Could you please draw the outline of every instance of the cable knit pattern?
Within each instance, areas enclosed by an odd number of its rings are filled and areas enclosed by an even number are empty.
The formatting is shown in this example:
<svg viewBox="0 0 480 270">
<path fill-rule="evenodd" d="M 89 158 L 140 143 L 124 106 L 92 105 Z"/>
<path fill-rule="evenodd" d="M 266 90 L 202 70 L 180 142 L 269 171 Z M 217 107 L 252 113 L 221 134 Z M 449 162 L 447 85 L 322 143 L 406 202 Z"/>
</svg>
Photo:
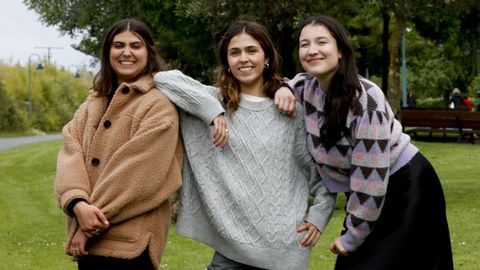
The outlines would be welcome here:
<svg viewBox="0 0 480 270">
<path fill-rule="evenodd" d="M 390 175 L 407 163 L 419 151 L 410 142 L 410 137 L 402 132 L 401 124 L 394 118 L 393 113 L 382 91 L 373 82 L 359 76 L 362 91 L 357 103 L 352 105 L 347 117 L 346 125 L 352 133 L 351 138 L 342 137 L 332 149 L 325 149 L 319 140 L 320 130 L 323 123 L 324 92 L 316 78 L 308 74 L 302 73 L 289 82 L 289 86 L 293 89 L 297 99 L 302 103 L 306 125 L 308 147 L 317 163 L 317 169 L 331 192 L 351 192 L 346 209 L 347 214 L 346 219 L 347 233 L 341 237 L 342 244 L 348 251 L 354 251 L 360 246 L 371 231 L 382 210 Z"/>
<path fill-rule="evenodd" d="M 226 117 L 229 133 L 229 140 L 224 149 L 215 147 L 212 142 L 213 133 L 212 120 L 224 111 L 218 99 L 218 89 L 203 85 L 177 71 L 159 72 L 155 77 L 156 86 L 173 102 L 180 107 L 180 117 L 181 129 L 187 156 L 185 163 L 180 212 L 176 232 L 207 244 L 228 258 L 246 264 L 267 269 L 308 269 L 310 249 L 302 247 L 299 243 L 304 234 L 296 234 L 296 228 L 307 220 L 323 231 L 334 209 L 335 197 L 328 192 L 316 171 L 315 166 L 306 146 L 304 125 L 301 117 L 291 118 L 278 113 L 271 99 L 259 102 L 252 102 L 242 99 L 238 110 L 230 117 Z M 309 209 L 307 202 L 310 193 L 315 199 L 313 204 Z"/>
</svg>

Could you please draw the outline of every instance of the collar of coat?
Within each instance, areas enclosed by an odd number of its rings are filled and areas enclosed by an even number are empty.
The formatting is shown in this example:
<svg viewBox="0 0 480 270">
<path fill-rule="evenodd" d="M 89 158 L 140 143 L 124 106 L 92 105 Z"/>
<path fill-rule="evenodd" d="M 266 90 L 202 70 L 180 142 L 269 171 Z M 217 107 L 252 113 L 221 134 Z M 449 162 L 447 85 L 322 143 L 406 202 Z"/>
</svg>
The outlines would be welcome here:
<svg viewBox="0 0 480 270">
<path fill-rule="evenodd" d="M 142 93 L 143 94 L 148 92 L 155 87 L 153 79 L 153 75 L 149 74 L 141 77 L 135 81 L 131 82 L 124 82 L 117 87 L 116 91 L 125 87 L 128 87 L 129 89 L 138 91 Z M 95 96 L 99 96 L 98 91 Z M 93 89 L 90 91 L 93 92 Z"/>
</svg>

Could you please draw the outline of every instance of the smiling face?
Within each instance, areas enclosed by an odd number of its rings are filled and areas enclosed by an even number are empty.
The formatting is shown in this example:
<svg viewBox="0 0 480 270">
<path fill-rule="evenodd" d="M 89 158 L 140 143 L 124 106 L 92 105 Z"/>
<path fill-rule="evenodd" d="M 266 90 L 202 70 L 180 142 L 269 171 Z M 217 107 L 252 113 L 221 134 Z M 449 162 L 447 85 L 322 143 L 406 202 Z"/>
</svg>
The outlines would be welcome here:
<svg viewBox="0 0 480 270">
<path fill-rule="evenodd" d="M 112 67 L 118 78 L 118 84 L 131 81 L 137 78 L 137 76 L 146 68 L 148 56 L 148 51 L 144 41 L 131 31 L 126 31 L 116 35 L 113 40 L 110 50 L 109 60 Z"/>
<path fill-rule="evenodd" d="M 338 68 L 339 61 L 342 57 L 341 53 L 338 49 L 336 40 L 325 26 L 321 25 L 309 24 L 302 29 L 299 39 L 299 56 L 302 66 L 306 71 L 319 79 L 323 87 L 328 87 L 331 79 Z"/>
<path fill-rule="evenodd" d="M 232 74 L 239 82 L 241 91 L 251 95 L 263 96 L 263 78 L 264 66 L 268 63 L 268 59 L 265 58 L 265 54 L 259 42 L 250 35 L 244 32 L 243 32 L 231 38 L 227 50 L 228 65 Z"/>
</svg>

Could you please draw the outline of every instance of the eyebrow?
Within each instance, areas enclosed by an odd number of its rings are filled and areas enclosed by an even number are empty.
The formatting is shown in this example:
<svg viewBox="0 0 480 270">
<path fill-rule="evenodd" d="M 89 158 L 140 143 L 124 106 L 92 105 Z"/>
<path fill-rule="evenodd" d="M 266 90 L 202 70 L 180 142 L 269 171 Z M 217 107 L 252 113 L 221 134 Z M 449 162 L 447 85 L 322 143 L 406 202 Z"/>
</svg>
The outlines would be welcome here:
<svg viewBox="0 0 480 270">
<path fill-rule="evenodd" d="M 138 41 L 128 42 L 120 40 L 115 40 L 117 41 L 113 41 L 112 43 L 116 43 L 127 44 L 135 44 L 139 43 L 140 44 L 145 44 L 141 41 Z"/>
<path fill-rule="evenodd" d="M 244 47 L 246 49 L 259 48 L 259 47 L 255 45 L 253 45 Z M 242 48 L 238 47 L 234 47 L 227 50 L 230 50 L 228 51 L 233 50 L 239 50 Z"/>
</svg>

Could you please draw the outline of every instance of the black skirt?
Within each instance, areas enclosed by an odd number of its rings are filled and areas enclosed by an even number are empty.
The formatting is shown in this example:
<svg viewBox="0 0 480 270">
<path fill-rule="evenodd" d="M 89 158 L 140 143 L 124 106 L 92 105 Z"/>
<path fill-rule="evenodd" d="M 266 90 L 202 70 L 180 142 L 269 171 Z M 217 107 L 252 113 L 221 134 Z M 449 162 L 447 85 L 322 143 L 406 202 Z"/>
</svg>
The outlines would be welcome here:
<svg viewBox="0 0 480 270">
<path fill-rule="evenodd" d="M 453 263 L 448 225 L 446 214 L 445 201 L 440 181 L 435 171 L 429 162 L 421 153 L 417 153 L 410 162 L 393 174 L 390 178 L 383 208 L 378 220 L 373 229 L 359 248 L 347 256 L 337 255 L 335 269 L 339 270 L 352 269 L 384 270 L 401 269 L 410 270 L 453 269 Z"/>
</svg>

